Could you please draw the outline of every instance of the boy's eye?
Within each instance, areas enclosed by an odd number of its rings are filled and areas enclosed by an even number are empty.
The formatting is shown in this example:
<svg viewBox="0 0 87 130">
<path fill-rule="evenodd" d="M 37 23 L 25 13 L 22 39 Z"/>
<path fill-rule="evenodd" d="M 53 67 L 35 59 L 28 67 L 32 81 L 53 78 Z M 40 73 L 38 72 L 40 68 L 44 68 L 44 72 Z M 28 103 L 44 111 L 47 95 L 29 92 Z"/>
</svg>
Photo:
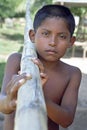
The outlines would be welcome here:
<svg viewBox="0 0 87 130">
<path fill-rule="evenodd" d="M 67 35 L 62 33 L 63 34 L 59 34 L 58 37 L 62 39 L 67 39 Z"/>
<path fill-rule="evenodd" d="M 68 37 L 66 35 L 62 34 L 60 34 L 59 37 L 63 39 L 66 39 Z"/>
<path fill-rule="evenodd" d="M 48 32 L 42 32 L 42 36 L 43 35 L 47 37 L 49 34 Z"/>
</svg>

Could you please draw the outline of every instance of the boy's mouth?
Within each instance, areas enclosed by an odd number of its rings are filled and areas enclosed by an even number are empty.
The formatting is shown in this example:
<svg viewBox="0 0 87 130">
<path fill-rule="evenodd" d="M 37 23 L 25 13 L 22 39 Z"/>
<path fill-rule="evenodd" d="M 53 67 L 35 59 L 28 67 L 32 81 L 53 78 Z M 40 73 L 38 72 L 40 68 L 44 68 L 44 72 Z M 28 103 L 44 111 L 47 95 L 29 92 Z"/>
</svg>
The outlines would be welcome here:
<svg viewBox="0 0 87 130">
<path fill-rule="evenodd" d="M 50 49 L 45 51 L 49 54 L 57 54 L 57 50 L 56 52 L 54 49 Z"/>
<path fill-rule="evenodd" d="M 51 53 L 55 53 L 56 55 L 57 51 L 56 51 L 53 49 L 54 50 L 50 49 L 48 50 L 46 50 L 46 52 Z"/>
</svg>

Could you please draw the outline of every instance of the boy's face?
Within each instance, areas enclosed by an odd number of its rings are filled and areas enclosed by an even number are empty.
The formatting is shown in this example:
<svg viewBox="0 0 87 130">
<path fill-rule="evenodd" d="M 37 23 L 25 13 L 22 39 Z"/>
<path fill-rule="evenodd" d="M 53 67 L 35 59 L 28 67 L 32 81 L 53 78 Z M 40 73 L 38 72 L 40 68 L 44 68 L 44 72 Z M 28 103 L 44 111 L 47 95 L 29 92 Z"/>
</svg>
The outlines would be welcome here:
<svg viewBox="0 0 87 130">
<path fill-rule="evenodd" d="M 36 31 L 36 33 L 33 32 L 33 36 L 30 32 L 30 37 L 32 41 L 33 38 L 33 41 L 35 44 L 37 52 L 40 57 L 41 58 L 46 60 L 47 61 L 56 61 L 62 57 L 65 53 L 68 47 L 69 47 L 73 44 L 75 40 L 73 36 L 71 39 L 70 34 L 70 33 L 67 26 L 66 22 L 61 18 L 47 18 L 47 19 L 43 21 L 43 22 Z"/>
</svg>

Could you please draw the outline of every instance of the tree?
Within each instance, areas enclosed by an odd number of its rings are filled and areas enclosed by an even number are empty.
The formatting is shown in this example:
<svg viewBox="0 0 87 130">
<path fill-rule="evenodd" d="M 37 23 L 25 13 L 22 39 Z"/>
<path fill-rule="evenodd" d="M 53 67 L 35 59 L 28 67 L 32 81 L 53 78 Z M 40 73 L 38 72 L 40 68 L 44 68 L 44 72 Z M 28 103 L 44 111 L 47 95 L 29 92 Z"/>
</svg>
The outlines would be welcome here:
<svg viewBox="0 0 87 130">
<path fill-rule="evenodd" d="M 4 18 L 9 17 L 10 17 L 14 16 L 15 12 L 15 8 L 18 6 L 21 1 L 22 0 L 16 0 L 18 1 L 12 0 L 0 0 L 0 18 L 4 20 Z"/>
<path fill-rule="evenodd" d="M 81 8 L 77 7 L 79 8 L 75 7 L 72 7 L 71 10 L 75 16 L 76 15 L 80 17 L 80 18 L 85 15 L 87 14 L 87 7 L 79 7 Z"/>
<path fill-rule="evenodd" d="M 31 14 L 33 17 L 34 15 L 39 8 L 46 4 L 51 4 L 53 0 L 34 0 L 32 5 L 31 6 L 31 10 L 30 8 Z"/>
<path fill-rule="evenodd" d="M 87 39 L 87 35 L 86 31 L 87 33 L 85 26 L 84 25 L 86 24 L 87 27 L 87 12 L 87 7 L 77 7 L 79 8 L 75 7 L 73 7 L 69 9 L 71 9 L 71 10 L 75 16 L 79 16 L 79 21 L 78 25 L 76 29 L 76 34 L 77 40 L 82 41 L 86 40 Z M 84 22 L 85 22 L 86 22 L 85 24 Z"/>
</svg>

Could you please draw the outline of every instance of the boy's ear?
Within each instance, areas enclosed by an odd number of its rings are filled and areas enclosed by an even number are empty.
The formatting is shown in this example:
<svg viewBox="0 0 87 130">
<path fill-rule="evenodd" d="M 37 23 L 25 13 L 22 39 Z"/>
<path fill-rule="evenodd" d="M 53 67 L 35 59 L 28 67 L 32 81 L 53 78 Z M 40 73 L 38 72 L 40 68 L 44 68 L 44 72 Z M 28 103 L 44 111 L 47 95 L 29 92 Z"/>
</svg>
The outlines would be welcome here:
<svg viewBox="0 0 87 130">
<path fill-rule="evenodd" d="M 35 34 L 34 30 L 30 29 L 32 30 L 29 30 L 29 37 L 32 43 L 33 42 L 34 44 L 35 38 Z"/>
<path fill-rule="evenodd" d="M 73 35 L 70 40 L 70 42 L 69 47 L 70 47 L 75 43 L 76 39 L 75 35 L 74 37 Z"/>
</svg>

